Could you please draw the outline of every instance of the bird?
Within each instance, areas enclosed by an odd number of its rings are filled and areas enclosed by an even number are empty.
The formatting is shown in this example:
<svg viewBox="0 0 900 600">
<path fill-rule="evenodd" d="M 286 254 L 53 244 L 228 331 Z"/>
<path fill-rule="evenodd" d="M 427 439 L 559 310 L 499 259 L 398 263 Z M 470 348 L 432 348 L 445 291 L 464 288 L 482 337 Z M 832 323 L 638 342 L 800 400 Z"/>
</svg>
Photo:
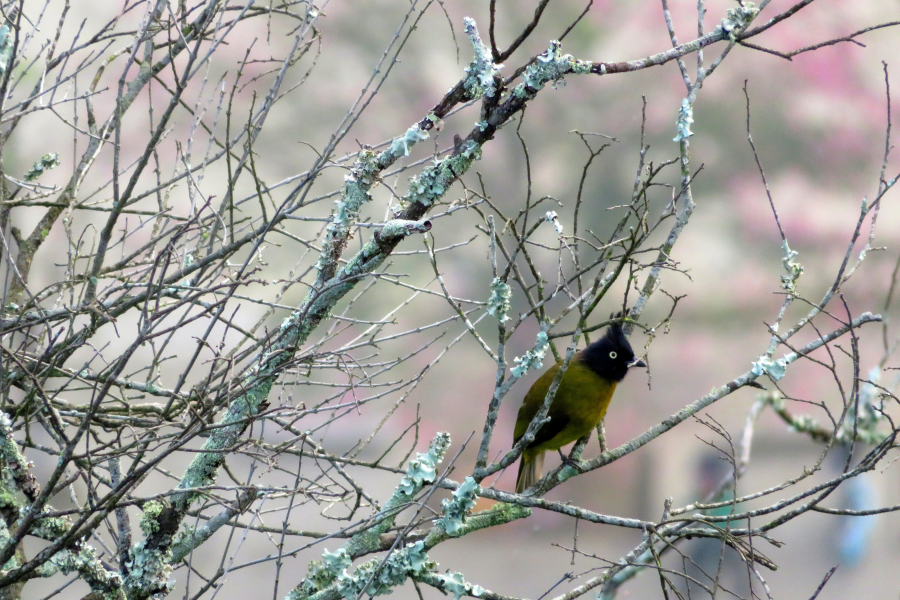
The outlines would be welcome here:
<svg viewBox="0 0 900 600">
<path fill-rule="evenodd" d="M 635 359 L 634 352 L 624 333 L 621 322 L 614 322 L 607 329 L 604 336 L 573 355 L 550 405 L 548 415 L 550 419 L 537 432 L 534 439 L 522 452 L 515 491 L 520 494 L 535 484 L 541 478 L 545 451 L 558 449 L 590 433 L 603 418 L 618 384 L 632 367 L 648 367 L 644 361 Z M 558 362 L 541 375 L 528 391 L 518 412 L 514 430 L 514 446 L 525 433 L 530 423 L 544 403 L 546 395 L 562 364 Z M 611 319 L 623 317 L 619 314 L 611 315 Z"/>
</svg>

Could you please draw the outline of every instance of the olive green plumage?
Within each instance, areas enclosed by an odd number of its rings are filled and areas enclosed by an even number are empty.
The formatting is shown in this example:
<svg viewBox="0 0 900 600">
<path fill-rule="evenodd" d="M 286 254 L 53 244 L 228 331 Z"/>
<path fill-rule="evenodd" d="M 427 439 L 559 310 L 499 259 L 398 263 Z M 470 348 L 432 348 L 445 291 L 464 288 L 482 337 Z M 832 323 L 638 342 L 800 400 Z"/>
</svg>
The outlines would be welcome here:
<svg viewBox="0 0 900 600">
<path fill-rule="evenodd" d="M 605 414 L 617 385 L 624 377 L 631 366 L 647 366 L 641 361 L 635 361 L 633 350 L 624 335 L 621 324 L 615 323 L 608 328 L 605 336 L 574 355 L 561 381 L 548 412 L 550 420 L 541 427 L 522 455 L 516 487 L 518 494 L 534 485 L 541 476 L 545 451 L 558 449 L 590 433 L 599 423 Z M 529 425 L 543 404 L 547 393 L 562 364 L 558 363 L 541 375 L 528 392 L 518 413 L 514 431 L 514 444 L 524 435 Z"/>
</svg>

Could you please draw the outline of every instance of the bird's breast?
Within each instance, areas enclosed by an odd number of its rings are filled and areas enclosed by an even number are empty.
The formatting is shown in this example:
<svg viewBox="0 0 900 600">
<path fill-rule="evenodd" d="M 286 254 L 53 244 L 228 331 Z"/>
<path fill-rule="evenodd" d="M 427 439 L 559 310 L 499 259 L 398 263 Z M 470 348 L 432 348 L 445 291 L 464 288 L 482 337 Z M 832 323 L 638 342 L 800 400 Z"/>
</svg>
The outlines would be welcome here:
<svg viewBox="0 0 900 600">
<path fill-rule="evenodd" d="M 617 384 L 603 379 L 598 376 L 594 376 L 572 390 L 567 390 L 575 400 L 563 403 L 561 407 L 570 422 L 581 424 L 582 433 L 578 437 L 587 433 L 595 427 L 605 414 Z"/>
</svg>

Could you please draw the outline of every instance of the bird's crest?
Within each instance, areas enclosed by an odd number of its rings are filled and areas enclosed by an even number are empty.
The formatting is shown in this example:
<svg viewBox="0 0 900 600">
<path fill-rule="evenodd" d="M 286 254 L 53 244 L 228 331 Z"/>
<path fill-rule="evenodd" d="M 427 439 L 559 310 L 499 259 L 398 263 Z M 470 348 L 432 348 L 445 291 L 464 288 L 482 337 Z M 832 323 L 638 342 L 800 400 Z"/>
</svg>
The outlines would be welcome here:
<svg viewBox="0 0 900 600">
<path fill-rule="evenodd" d="M 623 329 L 622 323 L 617 321 L 610 324 L 604 337 L 607 340 L 616 347 L 623 347 L 629 345 Z M 627 313 L 619 312 L 610 315 L 610 319 L 620 319 L 629 315 Z"/>
</svg>

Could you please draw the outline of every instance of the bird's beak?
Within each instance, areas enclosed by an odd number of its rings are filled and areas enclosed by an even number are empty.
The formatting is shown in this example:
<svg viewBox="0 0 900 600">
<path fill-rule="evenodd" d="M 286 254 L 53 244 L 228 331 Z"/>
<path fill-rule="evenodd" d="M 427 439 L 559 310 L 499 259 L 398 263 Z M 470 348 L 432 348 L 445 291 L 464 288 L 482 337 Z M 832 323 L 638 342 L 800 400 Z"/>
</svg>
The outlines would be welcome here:
<svg viewBox="0 0 900 600">
<path fill-rule="evenodd" d="M 646 368 L 648 366 L 647 365 L 644 361 L 640 360 L 636 360 L 628 364 L 628 368 L 635 367 L 642 367 Z"/>
</svg>

